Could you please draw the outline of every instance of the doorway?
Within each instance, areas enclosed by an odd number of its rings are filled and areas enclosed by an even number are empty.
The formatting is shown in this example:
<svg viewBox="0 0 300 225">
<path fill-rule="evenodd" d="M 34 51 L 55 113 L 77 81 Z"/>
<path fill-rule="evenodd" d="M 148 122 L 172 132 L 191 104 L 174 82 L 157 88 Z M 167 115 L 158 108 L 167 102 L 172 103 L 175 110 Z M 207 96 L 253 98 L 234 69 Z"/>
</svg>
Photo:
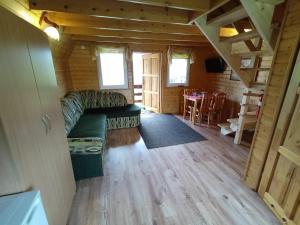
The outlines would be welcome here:
<svg viewBox="0 0 300 225">
<path fill-rule="evenodd" d="M 134 92 L 134 102 L 141 105 L 147 110 L 155 112 L 160 112 L 160 94 L 161 84 L 160 80 L 161 68 L 161 53 L 153 53 L 133 52 L 133 70 Z"/>
</svg>

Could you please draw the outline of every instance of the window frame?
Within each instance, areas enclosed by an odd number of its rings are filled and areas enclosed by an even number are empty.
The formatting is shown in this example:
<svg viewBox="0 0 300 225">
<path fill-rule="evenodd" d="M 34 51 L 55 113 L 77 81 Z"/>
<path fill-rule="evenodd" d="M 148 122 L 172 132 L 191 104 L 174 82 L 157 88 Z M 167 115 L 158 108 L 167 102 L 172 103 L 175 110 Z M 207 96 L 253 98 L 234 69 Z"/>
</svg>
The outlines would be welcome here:
<svg viewBox="0 0 300 225">
<path fill-rule="evenodd" d="M 101 62 L 101 52 L 98 53 L 96 57 L 98 73 L 98 76 L 100 89 L 107 90 L 125 89 L 128 89 L 129 85 L 128 84 L 128 76 L 127 65 L 126 54 L 126 50 L 125 47 L 123 51 L 122 52 L 123 56 L 123 60 L 124 78 L 124 84 L 122 85 L 104 85 L 103 82 L 103 78 Z"/>
<path fill-rule="evenodd" d="M 187 59 L 187 67 L 186 82 L 184 83 L 170 83 L 170 69 L 171 63 L 168 63 L 168 70 L 167 83 L 167 87 L 177 87 L 182 86 L 186 87 L 189 86 L 189 82 L 190 70 L 190 60 L 191 60 L 189 56 Z M 184 59 L 186 58 L 182 58 L 180 59 Z M 173 60 L 173 59 L 174 58 L 170 59 Z"/>
</svg>

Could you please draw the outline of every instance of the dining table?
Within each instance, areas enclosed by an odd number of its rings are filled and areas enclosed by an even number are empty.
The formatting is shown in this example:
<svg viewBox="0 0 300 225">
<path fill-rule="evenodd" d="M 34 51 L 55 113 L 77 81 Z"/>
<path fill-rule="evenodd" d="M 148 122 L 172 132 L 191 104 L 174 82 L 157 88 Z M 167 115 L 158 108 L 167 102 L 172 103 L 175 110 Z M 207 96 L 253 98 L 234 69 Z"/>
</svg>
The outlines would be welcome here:
<svg viewBox="0 0 300 225">
<path fill-rule="evenodd" d="M 203 94 L 194 94 L 190 95 L 183 95 L 184 99 L 184 109 L 187 109 L 186 108 L 188 101 L 192 101 L 193 103 L 193 109 L 191 119 L 192 117 L 192 123 L 195 124 L 196 112 L 196 110 L 198 105 L 198 101 L 199 103 L 202 99 Z M 186 116 L 186 110 L 185 110 L 183 112 L 183 118 L 187 117 Z"/>
</svg>

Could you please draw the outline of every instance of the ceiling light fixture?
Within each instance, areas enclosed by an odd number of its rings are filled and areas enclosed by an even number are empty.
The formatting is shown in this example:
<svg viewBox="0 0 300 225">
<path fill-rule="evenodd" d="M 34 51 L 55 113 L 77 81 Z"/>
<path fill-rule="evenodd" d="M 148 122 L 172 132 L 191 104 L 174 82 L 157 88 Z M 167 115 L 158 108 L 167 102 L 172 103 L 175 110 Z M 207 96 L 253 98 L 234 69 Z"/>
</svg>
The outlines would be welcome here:
<svg viewBox="0 0 300 225">
<path fill-rule="evenodd" d="M 47 12 L 43 12 L 40 18 L 40 25 L 42 25 L 43 21 L 47 24 L 46 25 L 44 29 L 44 32 L 50 37 L 56 40 L 59 40 L 60 36 L 59 31 L 59 26 L 55 23 L 51 21 L 47 18 Z"/>
</svg>

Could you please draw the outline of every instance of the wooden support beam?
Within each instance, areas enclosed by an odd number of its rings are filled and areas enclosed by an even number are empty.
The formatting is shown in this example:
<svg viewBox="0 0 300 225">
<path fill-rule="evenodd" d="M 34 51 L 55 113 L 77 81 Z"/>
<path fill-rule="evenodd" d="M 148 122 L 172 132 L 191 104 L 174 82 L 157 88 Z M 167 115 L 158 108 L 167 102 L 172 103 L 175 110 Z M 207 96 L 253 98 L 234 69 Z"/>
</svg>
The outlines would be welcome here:
<svg viewBox="0 0 300 225">
<path fill-rule="evenodd" d="M 284 2 L 286 0 L 259 0 L 260 2 L 268 4 L 276 5 Z"/>
<path fill-rule="evenodd" d="M 231 0 L 210 0 L 210 5 L 209 10 L 204 13 L 207 14 L 222 6 L 230 1 Z"/>
<path fill-rule="evenodd" d="M 126 2 L 137 3 L 150 5 L 154 6 L 158 6 L 165 7 L 181 9 L 197 11 L 204 12 L 208 10 L 210 6 L 210 0 L 200 0 L 202 1 L 196 0 L 190 0 L 186 1 L 180 0 L 167 0 L 169 1 L 163 0 L 120 0 L 118 1 Z"/>
<path fill-rule="evenodd" d="M 204 42 L 208 42 L 206 38 L 204 36 L 196 35 L 184 35 L 160 33 L 140 32 L 131 31 L 117 30 L 107 30 L 103 29 L 87 28 L 69 27 L 64 28 L 64 33 L 69 34 L 92 36 L 114 37 L 132 38 L 139 39 L 143 39 L 164 40 L 174 40 L 185 41 Z"/>
<path fill-rule="evenodd" d="M 243 30 L 245 29 L 244 26 L 245 28 L 244 24 L 241 23 L 241 21 L 236 21 L 238 22 L 234 22 L 233 24 L 238 33 L 242 33 L 246 31 Z M 261 50 L 257 48 L 251 40 L 245 40 L 244 42 L 250 51 L 252 51 Z M 251 27 L 252 29 L 254 28 L 252 27 Z"/>
<path fill-rule="evenodd" d="M 114 0 L 106 1 L 108 0 L 84 0 L 86 1 L 78 0 L 29 0 L 30 8 L 36 10 L 42 10 L 75 13 L 94 16 L 113 18 L 128 19 L 134 20 L 151 21 L 166 23 L 187 24 L 189 21 L 189 11 L 163 7 L 121 2 Z"/>
<path fill-rule="evenodd" d="M 268 51 L 263 50 L 261 51 L 256 51 L 246 52 L 236 53 L 232 55 L 234 56 L 246 57 L 261 56 L 272 56 L 272 53 Z"/>
<path fill-rule="evenodd" d="M 6 9 L 31 24 L 38 28 L 40 28 L 39 20 L 40 16 L 40 12 L 34 12 L 30 11 L 26 4 L 22 4 L 22 1 L 8 0 L 0 0 L 0 6 L 4 7 Z"/>
<path fill-rule="evenodd" d="M 96 42 L 115 43 L 125 43 L 140 44 L 144 44 L 163 45 L 167 45 L 186 46 L 207 46 L 210 44 L 208 43 L 196 42 L 186 41 L 182 41 L 162 40 L 142 39 L 125 38 L 115 37 L 105 37 L 87 36 L 77 35 L 73 35 L 72 34 L 71 39 L 75 41 L 83 41 Z"/>
<path fill-rule="evenodd" d="M 231 24 L 234 22 L 242 19 L 248 17 L 248 15 L 242 5 L 240 5 L 227 12 L 208 21 L 207 20 L 207 25 L 221 26 Z"/>
<path fill-rule="evenodd" d="M 232 43 L 244 41 L 253 39 L 254 38 L 259 37 L 259 35 L 256 30 L 252 31 L 251 31 L 238 34 L 228 38 L 221 38 L 222 43 L 223 42 Z"/>
<path fill-rule="evenodd" d="M 241 57 L 239 56 L 232 56 L 231 53 L 231 43 L 223 43 L 219 41 L 219 26 L 215 26 L 207 25 L 206 21 L 207 19 L 207 15 L 204 15 L 196 19 L 195 23 L 206 37 L 220 55 L 226 61 L 227 65 L 231 67 L 234 72 L 238 75 L 243 83 L 248 88 L 252 79 L 251 75 L 246 71 L 240 70 L 241 61 Z"/>
<path fill-rule="evenodd" d="M 190 17 L 189 21 L 190 20 L 189 24 L 192 24 L 198 17 L 211 12 L 225 4 L 231 0 L 210 0 L 209 7 L 209 9 L 204 12 L 195 11 L 191 11 L 190 13 Z"/>
<path fill-rule="evenodd" d="M 273 52 L 274 48 L 271 43 L 271 36 L 272 32 L 271 27 L 271 23 L 273 15 L 274 9 L 274 5 L 272 4 L 264 4 L 260 2 L 258 2 L 254 0 L 241 0 L 241 2 L 244 8 L 251 19 L 256 29 L 259 33 L 265 42 L 264 42 L 268 49 Z"/>
<path fill-rule="evenodd" d="M 105 18 L 67 13 L 50 12 L 46 15 L 50 20 L 56 23 L 61 26 L 72 27 L 85 27 L 106 29 L 113 30 L 121 30 L 136 31 L 145 32 L 162 33 L 181 34 L 202 35 L 199 29 L 194 25 L 189 25 L 171 24 L 154 22 L 142 21 L 127 20 L 121 19 Z"/>
</svg>

